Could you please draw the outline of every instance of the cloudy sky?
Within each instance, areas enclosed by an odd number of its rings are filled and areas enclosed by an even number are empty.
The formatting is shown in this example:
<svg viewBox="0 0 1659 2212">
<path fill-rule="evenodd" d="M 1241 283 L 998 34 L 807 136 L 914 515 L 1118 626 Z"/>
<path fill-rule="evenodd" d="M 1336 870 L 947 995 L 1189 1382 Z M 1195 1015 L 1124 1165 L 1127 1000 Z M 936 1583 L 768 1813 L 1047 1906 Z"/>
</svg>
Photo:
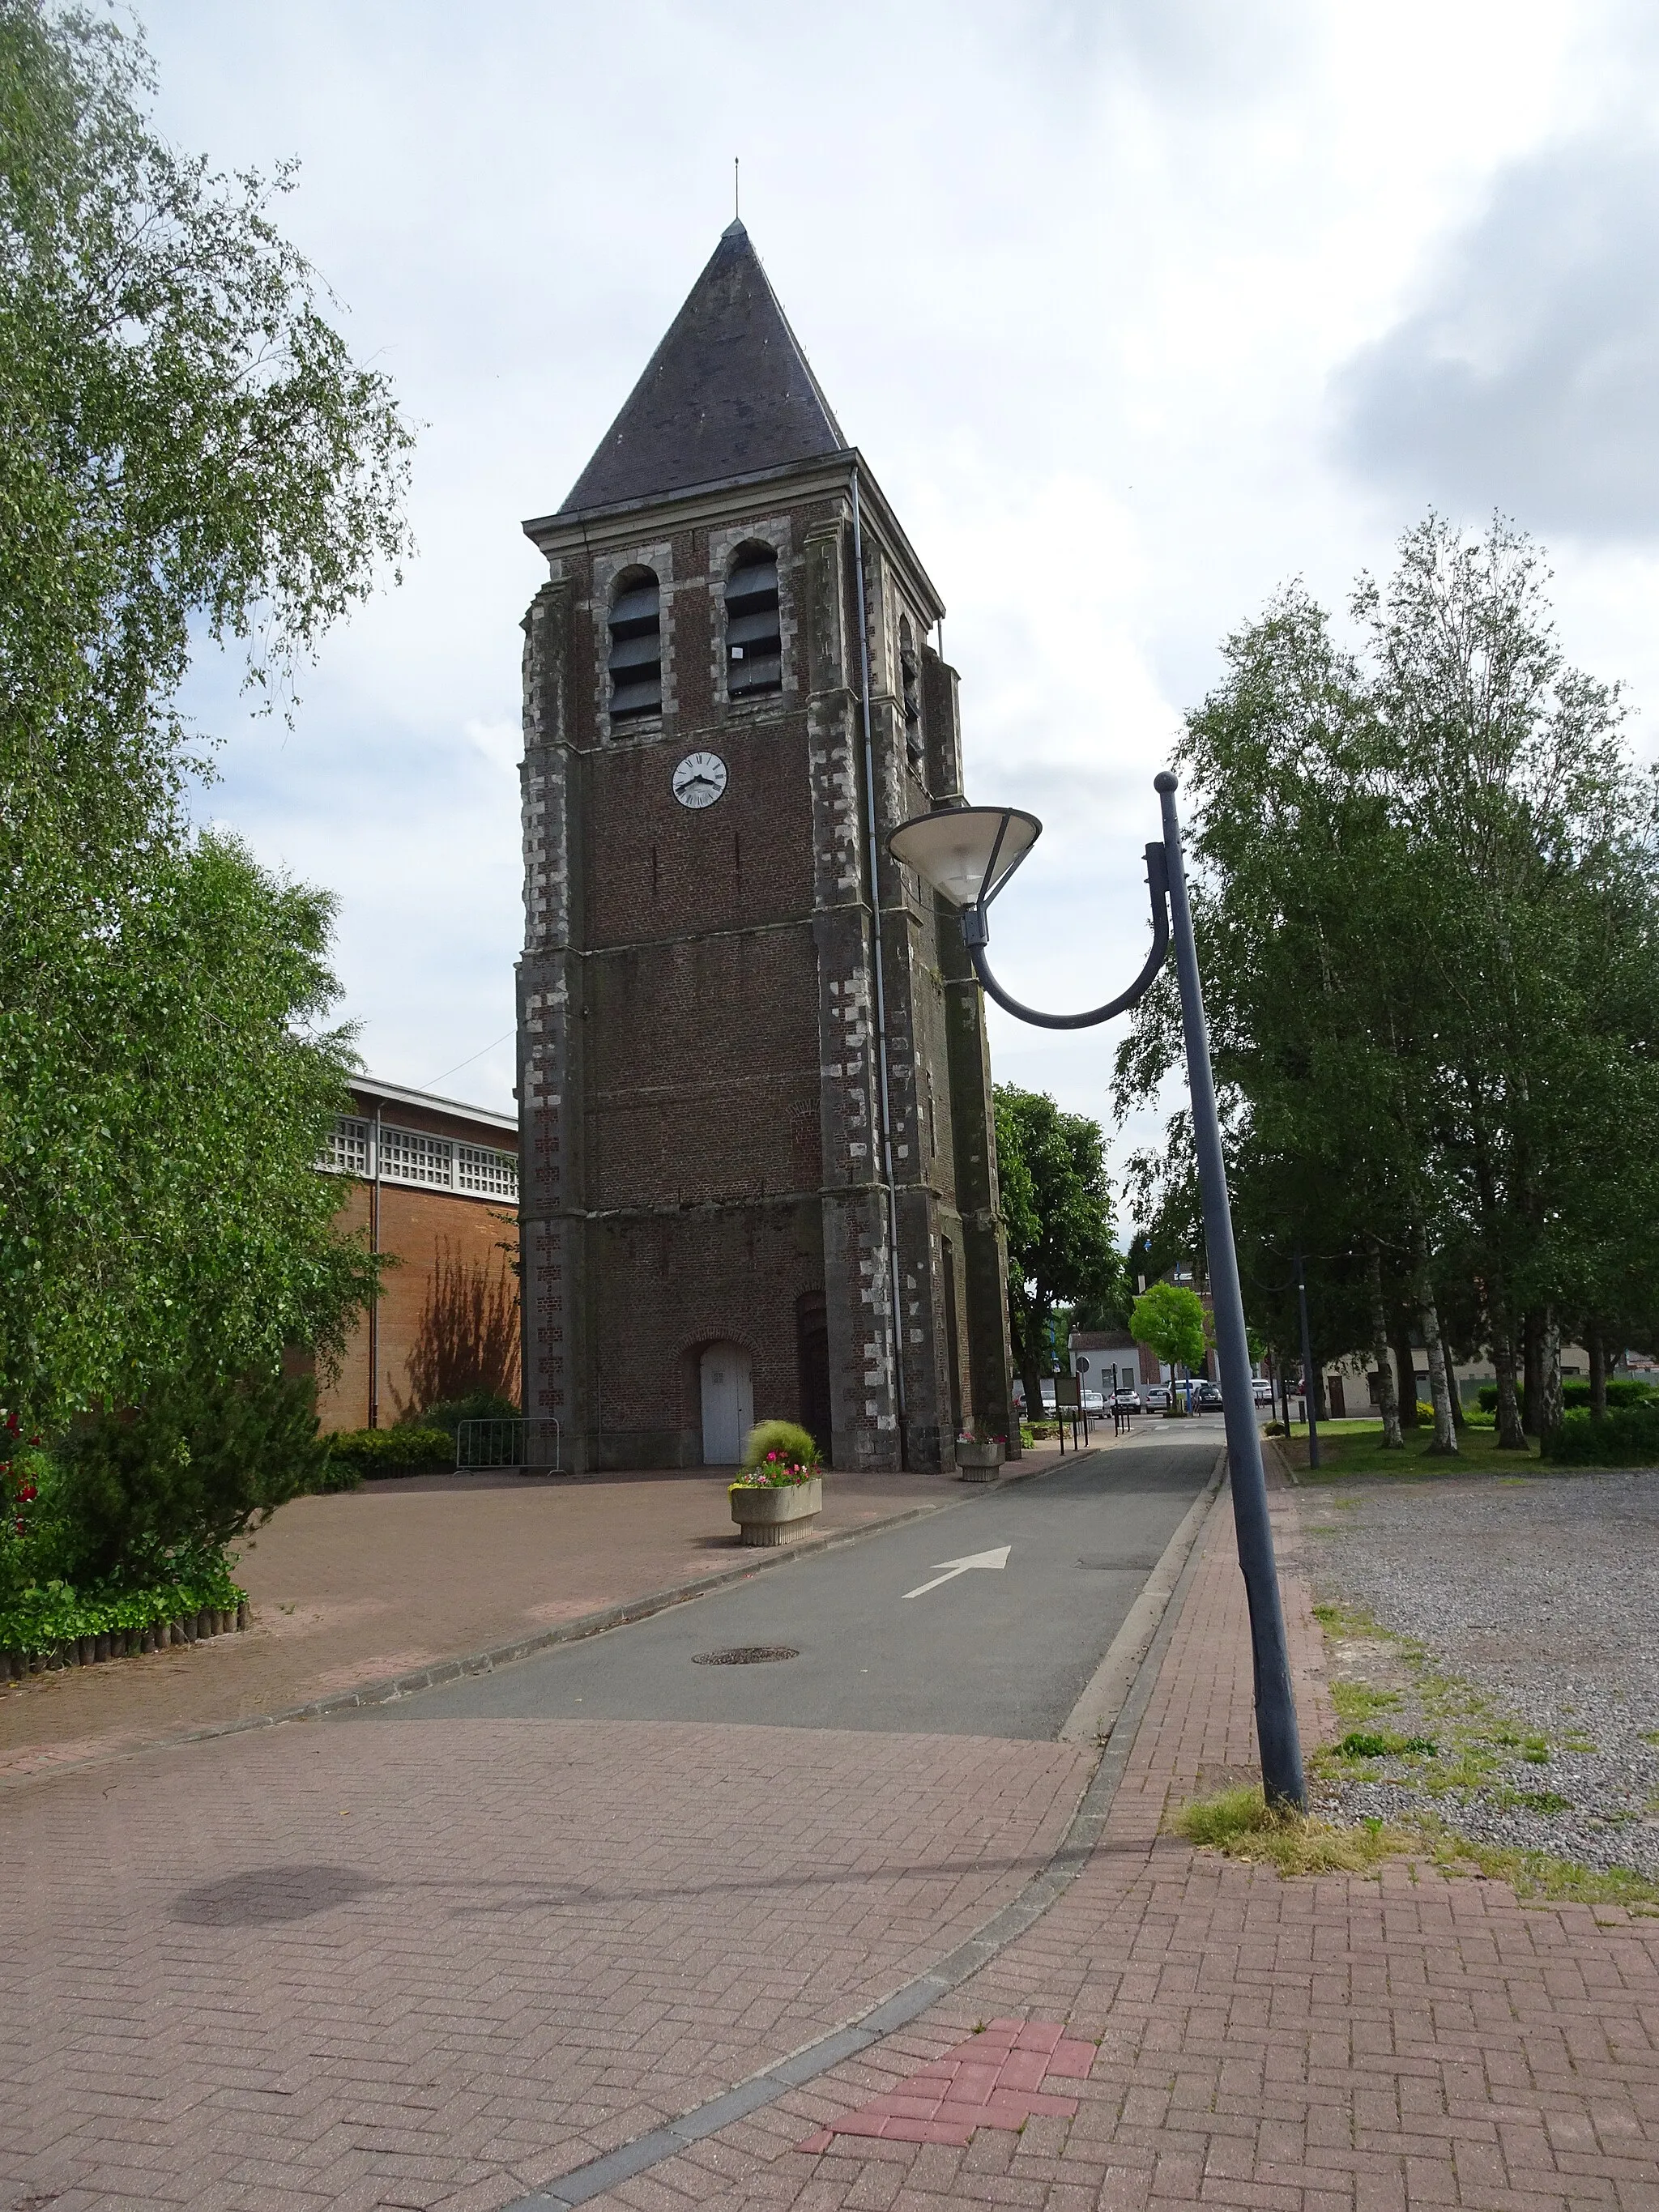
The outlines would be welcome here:
<svg viewBox="0 0 1659 2212">
<path fill-rule="evenodd" d="M 517 797 L 519 619 L 540 577 L 519 521 L 559 504 L 730 218 L 732 155 L 742 156 L 744 219 L 839 416 L 903 518 L 948 605 L 945 649 L 961 671 L 970 793 L 1030 806 L 1052 826 L 998 914 L 997 964 L 1020 996 L 1064 1007 L 1114 994 L 1139 964 L 1146 931 L 1139 849 L 1157 828 L 1152 778 L 1186 710 L 1217 678 L 1217 641 L 1295 574 L 1334 603 L 1429 503 L 1476 525 L 1498 505 L 1549 544 L 1570 653 L 1630 687 L 1643 753 L 1659 742 L 1659 14 L 1582 0 L 868 0 L 588 6 L 423 0 L 140 0 L 160 73 L 161 128 L 225 168 L 301 161 L 284 222 L 340 295 L 354 348 L 389 371 L 422 430 L 412 508 L 420 554 L 407 575 L 328 642 L 292 731 L 247 721 L 224 668 L 199 670 L 191 704 L 226 743 L 208 811 L 242 830 L 264 857 L 340 894 L 339 968 L 368 1065 L 383 1077 L 500 1105 L 511 1102 L 512 967 L 520 934 Z M 1113 1031 L 1053 1038 L 995 1019 L 997 1073 L 1104 1115 Z"/>
</svg>

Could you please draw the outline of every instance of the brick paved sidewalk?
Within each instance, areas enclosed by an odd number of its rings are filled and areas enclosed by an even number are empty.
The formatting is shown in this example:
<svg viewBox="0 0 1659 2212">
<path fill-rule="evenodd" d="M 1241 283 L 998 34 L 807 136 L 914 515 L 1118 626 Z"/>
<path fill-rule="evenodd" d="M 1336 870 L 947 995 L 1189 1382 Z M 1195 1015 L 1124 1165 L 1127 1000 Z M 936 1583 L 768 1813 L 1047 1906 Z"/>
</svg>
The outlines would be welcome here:
<svg viewBox="0 0 1659 2212">
<path fill-rule="evenodd" d="M 40 1675 L 0 1689 L 0 1779 L 264 1714 L 509 1642 L 544 1628 L 729 1570 L 741 1562 L 720 1475 L 617 1476 L 574 1483 L 439 1476 L 368 1484 L 355 1493 L 300 1499 L 282 1510 L 245 1551 L 238 1575 L 255 1599 L 255 1626 L 246 1633 L 82 1670 Z M 820 1533 L 844 1533 L 898 1512 L 959 1501 L 964 1486 L 939 1474 L 836 1475 L 827 1480 Z M 1028 1455 L 1027 1471 L 1050 1462 L 1052 1446 Z"/>
<path fill-rule="evenodd" d="M 616 1723 L 337 1720 L 244 1733 L 17 1783 L 5 1798 L 9 1876 L 0 1899 L 0 2206 L 55 2212 L 367 2212 L 376 2206 L 490 2212 L 542 2181 L 659 2124 L 864 2010 L 969 1934 L 1047 1862 L 1072 1814 L 1091 1761 L 1071 1745 L 779 1729 Z"/>
<path fill-rule="evenodd" d="M 1246 1616 L 1224 1492 L 1099 1849 L 1077 1881 L 1030 1930 L 910 2028 L 594 2203 L 651 2209 L 702 2204 L 781 2212 L 935 2212 L 975 2204 L 1085 2212 L 1200 2204 L 1254 2212 L 1387 2212 L 1461 2205 L 1487 2212 L 1653 2212 L 1659 2204 L 1659 1923 L 1609 1907 L 1522 1906 L 1504 1885 L 1392 1866 L 1381 1876 L 1296 1880 L 1198 1853 L 1160 1832 L 1169 1805 L 1255 1771 Z M 963 2147 L 939 2116 L 938 2069 L 979 2027 L 1042 2022 L 1040 2038 L 1098 2043 L 1090 2077 L 1032 2079 L 1036 2110 L 1021 2130 L 981 2124 Z M 1329 1735 L 1318 1632 L 1304 1589 L 1291 1577 L 1285 1593 L 1306 1740 Z M 916 2115 L 921 2142 L 833 2132 L 838 2122 L 872 2109 Z M 1291 1493 L 1273 1501 L 1281 1531 L 1296 1512 Z M 903 2085 L 932 2068 L 918 2100 Z"/>
</svg>

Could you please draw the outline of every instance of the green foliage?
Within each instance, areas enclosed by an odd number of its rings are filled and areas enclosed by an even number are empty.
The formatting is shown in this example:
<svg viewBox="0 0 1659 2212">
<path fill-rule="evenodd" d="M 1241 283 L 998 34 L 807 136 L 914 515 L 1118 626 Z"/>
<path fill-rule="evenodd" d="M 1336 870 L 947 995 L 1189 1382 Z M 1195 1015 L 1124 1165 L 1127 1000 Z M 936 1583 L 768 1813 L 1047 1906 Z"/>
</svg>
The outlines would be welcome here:
<svg viewBox="0 0 1659 2212">
<path fill-rule="evenodd" d="M 1206 1349 L 1206 1319 L 1201 1300 L 1189 1286 L 1158 1281 L 1136 1299 L 1129 1317 L 1129 1328 L 1136 1340 L 1149 1345 L 1163 1363 L 1201 1370 Z"/>
<path fill-rule="evenodd" d="M 1433 1740 L 1424 1736 L 1403 1737 L 1396 1735 L 1352 1729 L 1334 1747 L 1341 1758 L 1355 1760 L 1407 1755 L 1437 1756 L 1437 1745 Z"/>
<path fill-rule="evenodd" d="M 1226 641 L 1224 679 L 1190 717 L 1176 758 L 1188 797 L 1194 925 L 1228 1150 L 1247 1304 L 1280 1352 L 1297 1343 L 1293 1256 L 1306 1253 L 1313 1345 L 1326 1358 L 1376 1349 L 1370 1267 L 1378 1265 L 1384 1333 L 1397 1341 L 1432 1303 L 1460 1349 L 1520 1340 L 1525 1318 L 1630 1316 L 1633 1342 L 1659 1304 L 1659 840 L 1655 781 L 1631 758 L 1618 692 L 1568 665 L 1554 627 L 1540 551 L 1502 520 L 1468 538 L 1433 514 L 1403 537 L 1387 581 L 1360 578 L 1352 599 L 1353 647 L 1299 584 Z M 1119 1110 L 1149 1101 L 1182 1058 L 1174 977 L 1165 973 L 1142 1003 L 1116 1066 Z M 1131 1162 L 1140 1218 L 1164 1244 L 1193 1232 L 1190 1131 L 1177 1115 L 1165 1146 Z"/>
<path fill-rule="evenodd" d="M 337 1432 L 326 1439 L 331 1474 L 339 1469 L 341 1478 L 326 1483 L 328 1488 L 356 1487 L 357 1480 L 452 1468 L 454 1465 L 455 1439 L 453 1431 L 440 1426 L 398 1425 L 391 1428 Z M 349 1482 L 343 1478 L 348 1470 L 353 1478 Z"/>
<path fill-rule="evenodd" d="M 333 1114 L 344 1104 L 349 1037 L 322 1024 L 337 989 L 325 959 L 332 902 L 267 875 L 230 839 L 191 835 L 184 799 L 207 754 L 176 702 L 196 643 L 240 641 L 253 682 L 286 689 L 295 666 L 405 543 L 399 508 L 410 439 L 380 374 L 356 368 L 321 312 L 322 288 L 268 211 L 288 178 L 222 179 L 162 143 L 146 118 L 153 82 L 142 43 L 106 19 L 30 0 L 0 1 L 0 1394 L 32 1422 L 56 1429 L 89 1404 L 146 1402 L 155 1375 L 265 1370 L 292 1340 L 331 1355 L 374 1280 L 368 1258 L 329 1231 L 337 1191 L 310 1171 Z"/>
<path fill-rule="evenodd" d="M 750 1431 L 745 1443 L 739 1486 L 792 1486 L 805 1481 L 821 1471 L 817 1445 L 809 1431 L 797 1424 L 779 1419 L 758 1422 Z"/>
<path fill-rule="evenodd" d="M 1655 1396 L 1654 1385 L 1636 1377 L 1609 1377 L 1606 1385 L 1608 1408 L 1639 1406 L 1650 1402 Z M 1573 1378 L 1562 1382 L 1563 1406 L 1569 1410 L 1587 1409 L 1590 1404 L 1590 1385 L 1587 1380 Z M 1496 1382 L 1480 1385 L 1477 1395 L 1480 1409 L 1488 1414 L 1495 1412 L 1498 1403 L 1498 1387 Z M 1517 1382 L 1516 1397 L 1524 1413 L 1525 1389 Z"/>
<path fill-rule="evenodd" d="M 1000 1199 L 1008 1246 L 1010 1319 L 1015 1358 L 1034 1408 L 1032 1391 L 1053 1356 L 1050 1332 L 1055 1306 L 1065 1302 L 1091 1314 L 1119 1310 L 1124 1285 L 1123 1262 L 1116 1246 L 1100 1124 L 1085 1116 L 1063 1111 L 1051 1097 L 1000 1084 L 994 1091 Z"/>
<path fill-rule="evenodd" d="M 0 925 L 0 974 L 10 953 L 29 954 L 30 984 L 0 1000 L 0 1194 L 9 1231 L 0 1247 L 0 1377 L 32 1419 L 56 1427 L 88 1403 L 143 1400 L 150 1376 L 194 1368 L 226 1374 L 273 1368 L 289 1344 L 311 1345 L 328 1360 L 377 1278 L 367 1250 L 333 1227 L 340 1186 L 315 1171 L 336 1112 L 347 1106 L 348 1037 L 321 1024 L 336 986 L 325 958 L 332 898 L 273 879 L 230 839 L 210 837 L 148 859 L 142 893 L 94 913 L 62 908 L 19 942 Z"/>
<path fill-rule="evenodd" d="M 1563 1464 L 1623 1468 L 1659 1468 L 1659 1404 L 1644 1403 L 1610 1408 L 1605 1418 L 1596 1421 L 1586 1410 L 1567 1413 L 1559 1431 L 1544 1440 L 1543 1456 Z"/>
<path fill-rule="evenodd" d="M 55 1451 L 48 1501 L 59 1575 L 83 1593 L 195 1577 L 222 1554 L 222 1546 L 319 1481 L 328 1449 L 318 1431 L 313 1386 L 309 1378 L 251 1377 L 233 1382 L 184 1375 L 155 1388 L 142 1407 L 127 1412 L 104 1412 L 82 1420 Z"/>
<path fill-rule="evenodd" d="M 435 1403 L 401 1418 L 390 1434 L 403 1429 L 443 1430 L 453 1440 L 460 1424 L 466 1421 L 518 1419 L 520 1416 L 520 1407 L 512 1401 L 491 1391 L 479 1390 L 462 1397 Z"/>
<path fill-rule="evenodd" d="M 73 1639 L 137 1632 L 188 1618 L 208 1609 L 234 1611 L 247 1601 L 246 1591 L 233 1581 L 225 1560 L 209 1559 L 194 1566 L 185 1579 L 146 1585 L 101 1597 L 82 1597 L 61 1580 L 38 1586 L 0 1605 L 0 1651 L 42 1654 Z"/>
<path fill-rule="evenodd" d="M 258 682 L 282 673 L 368 590 L 377 562 L 398 560 L 407 541 L 398 509 L 412 441 L 382 374 L 357 368 L 319 309 L 327 297 L 314 273 L 270 221 L 270 201 L 291 188 L 291 172 L 224 179 L 166 144 L 147 120 L 154 76 L 141 40 L 106 20 L 26 0 L 0 4 L 0 75 L 7 86 L 0 172 L 0 498 L 7 520 L 0 569 L 0 641 L 9 740 L 27 740 L 36 775 L 67 769 L 66 809 L 92 805 L 88 770 L 109 778 L 108 810 L 168 791 L 186 734 L 171 703 L 198 634 L 249 645 Z"/>
</svg>

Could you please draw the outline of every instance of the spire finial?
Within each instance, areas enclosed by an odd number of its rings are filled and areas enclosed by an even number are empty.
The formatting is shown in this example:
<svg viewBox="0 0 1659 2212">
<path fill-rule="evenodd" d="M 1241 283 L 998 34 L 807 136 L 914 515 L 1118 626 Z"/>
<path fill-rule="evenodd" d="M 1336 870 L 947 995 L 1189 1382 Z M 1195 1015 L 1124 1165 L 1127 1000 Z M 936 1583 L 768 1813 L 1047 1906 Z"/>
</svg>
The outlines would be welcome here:
<svg viewBox="0 0 1659 2212">
<path fill-rule="evenodd" d="M 734 179 L 734 221 L 740 222 L 740 158 L 734 156 L 733 163 Z"/>
</svg>

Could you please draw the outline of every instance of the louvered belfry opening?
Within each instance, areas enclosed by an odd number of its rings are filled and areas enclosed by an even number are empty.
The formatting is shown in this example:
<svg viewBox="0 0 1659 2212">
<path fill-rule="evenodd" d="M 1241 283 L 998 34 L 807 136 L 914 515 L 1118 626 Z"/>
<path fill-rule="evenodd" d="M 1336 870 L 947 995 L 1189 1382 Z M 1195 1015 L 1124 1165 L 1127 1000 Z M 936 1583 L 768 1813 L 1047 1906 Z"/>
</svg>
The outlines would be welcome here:
<svg viewBox="0 0 1659 2212">
<path fill-rule="evenodd" d="M 781 691 L 782 685 L 777 558 L 770 547 L 750 544 L 737 550 L 729 570 L 726 592 L 728 697 L 734 699 Z"/>
<path fill-rule="evenodd" d="M 925 744 L 922 732 L 919 679 L 921 665 L 915 650 L 913 629 L 908 617 L 901 617 L 899 635 L 900 642 L 899 656 L 907 753 L 913 766 L 921 773 L 925 759 Z"/>
<path fill-rule="evenodd" d="M 662 704 L 659 580 L 648 568 L 627 569 L 618 580 L 609 620 L 611 647 L 608 664 L 611 684 L 611 714 L 613 722 L 659 714 Z"/>
</svg>

